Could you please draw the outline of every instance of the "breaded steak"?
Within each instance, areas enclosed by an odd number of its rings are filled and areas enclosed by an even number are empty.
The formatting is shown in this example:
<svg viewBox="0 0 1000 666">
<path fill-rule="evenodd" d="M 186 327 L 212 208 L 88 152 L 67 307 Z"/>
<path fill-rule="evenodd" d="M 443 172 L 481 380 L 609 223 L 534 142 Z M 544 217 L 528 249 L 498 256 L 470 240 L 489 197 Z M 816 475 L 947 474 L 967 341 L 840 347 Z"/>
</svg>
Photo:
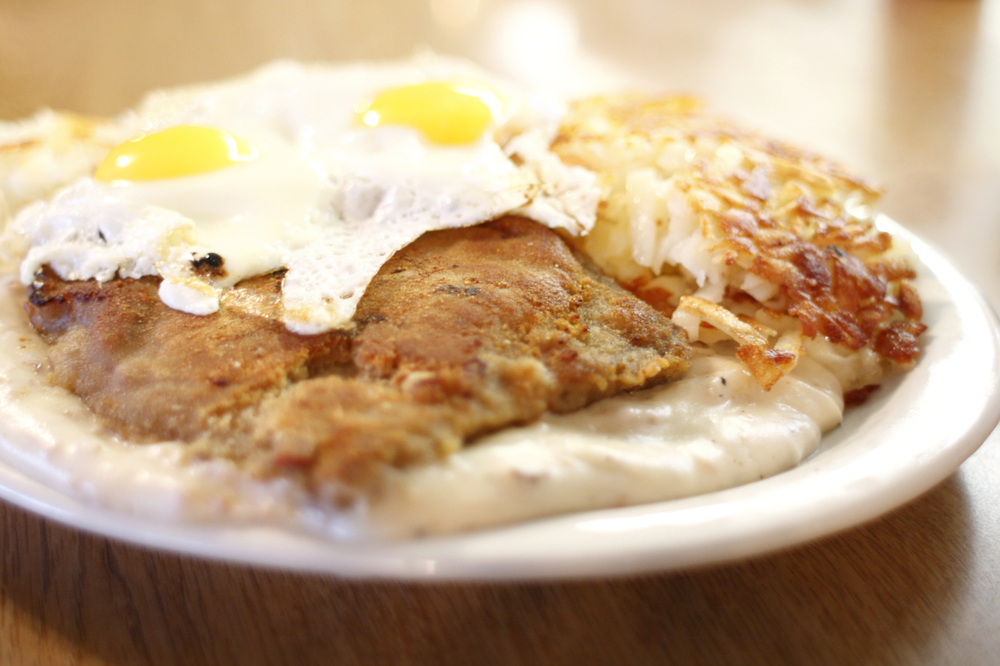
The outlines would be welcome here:
<svg viewBox="0 0 1000 666">
<path fill-rule="evenodd" d="M 477 227 L 430 232 L 394 256 L 382 268 L 361 301 L 351 331 L 300 337 L 286 330 L 280 318 L 281 272 L 245 280 L 225 295 L 219 313 L 200 317 L 168 308 L 157 296 L 159 279 L 65 282 L 49 271 L 39 275 L 26 306 L 33 325 L 49 343 L 54 382 L 77 394 L 116 432 L 133 441 L 172 439 L 190 442 L 193 455 L 226 457 L 260 474 L 293 473 L 316 485 L 333 480 L 349 490 L 371 484 L 382 464 L 399 467 L 443 457 L 479 434 L 535 419 L 545 411 L 568 412 L 605 396 L 658 383 L 687 369 L 689 350 L 685 335 L 660 313 L 581 263 L 557 234 L 527 219 L 509 216 Z"/>
</svg>

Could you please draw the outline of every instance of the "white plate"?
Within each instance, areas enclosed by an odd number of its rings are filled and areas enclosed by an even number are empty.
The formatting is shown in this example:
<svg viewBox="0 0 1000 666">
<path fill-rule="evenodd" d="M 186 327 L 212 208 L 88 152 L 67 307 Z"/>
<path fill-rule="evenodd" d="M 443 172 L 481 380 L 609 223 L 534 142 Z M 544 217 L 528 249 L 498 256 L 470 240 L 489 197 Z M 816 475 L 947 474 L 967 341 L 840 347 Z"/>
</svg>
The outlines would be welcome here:
<svg viewBox="0 0 1000 666">
<path fill-rule="evenodd" d="M 807 541 L 870 520 L 914 498 L 947 477 L 985 440 L 1000 419 L 1000 341 L 996 317 L 975 289 L 936 252 L 889 220 L 883 225 L 895 235 L 910 240 L 924 265 L 917 283 L 925 308 L 925 350 L 917 368 L 876 392 L 865 406 L 849 410 L 843 425 L 826 437 L 820 450 L 795 469 L 749 485 L 682 500 L 570 515 L 466 535 L 390 544 L 343 544 L 272 527 L 171 524 L 97 509 L 58 492 L 0 462 L 0 497 L 34 512 L 75 527 L 138 544 L 217 559 L 355 577 L 386 577 L 412 579 L 537 579 L 624 574 L 672 569 L 736 559 Z"/>
</svg>

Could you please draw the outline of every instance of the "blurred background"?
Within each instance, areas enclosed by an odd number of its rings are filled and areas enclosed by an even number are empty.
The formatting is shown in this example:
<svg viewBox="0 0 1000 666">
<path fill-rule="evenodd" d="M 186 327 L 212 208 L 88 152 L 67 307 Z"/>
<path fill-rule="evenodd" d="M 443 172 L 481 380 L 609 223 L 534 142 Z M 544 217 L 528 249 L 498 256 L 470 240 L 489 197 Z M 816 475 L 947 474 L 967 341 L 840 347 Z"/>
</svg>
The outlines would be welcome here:
<svg viewBox="0 0 1000 666">
<path fill-rule="evenodd" d="M 345 60 L 407 56 L 420 48 L 464 56 L 517 80 L 571 95 L 626 88 L 694 93 L 727 115 L 777 136 L 825 152 L 886 188 L 885 211 L 944 249 L 985 290 L 996 308 L 1000 302 L 1000 181 L 1000 0 L 705 0 L 698 2 L 647 0 L 354 0 L 180 0 L 142 3 L 122 0 L 1 0 L 0 5 L 0 120 L 25 116 L 41 106 L 110 115 L 134 104 L 145 90 L 237 74 L 274 58 Z"/>
</svg>

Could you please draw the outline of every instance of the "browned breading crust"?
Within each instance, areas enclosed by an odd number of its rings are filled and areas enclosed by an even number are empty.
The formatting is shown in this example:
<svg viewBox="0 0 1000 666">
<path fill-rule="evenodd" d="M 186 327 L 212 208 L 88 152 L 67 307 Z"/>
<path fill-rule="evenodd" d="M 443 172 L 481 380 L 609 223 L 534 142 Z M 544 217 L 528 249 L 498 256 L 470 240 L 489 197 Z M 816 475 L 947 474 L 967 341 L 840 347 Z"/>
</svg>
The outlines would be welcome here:
<svg viewBox="0 0 1000 666">
<path fill-rule="evenodd" d="M 75 392 L 114 429 L 132 440 L 177 439 L 190 442 L 199 455 L 227 457 L 262 474 L 301 473 L 316 485 L 333 480 L 354 488 L 371 483 L 382 465 L 397 467 L 437 459 L 479 434 L 538 417 L 544 410 L 569 411 L 602 397 L 659 382 L 687 369 L 689 350 L 684 335 L 662 315 L 610 281 L 583 268 L 558 235 L 527 219 L 508 217 L 475 228 L 431 232 L 397 254 L 382 268 L 360 303 L 353 332 L 301 337 L 288 332 L 280 322 L 280 273 L 246 280 L 225 296 L 218 314 L 200 317 L 169 309 L 157 298 L 157 279 L 68 283 L 46 272 L 33 287 L 27 307 L 32 323 L 50 343 L 54 382 Z"/>
</svg>

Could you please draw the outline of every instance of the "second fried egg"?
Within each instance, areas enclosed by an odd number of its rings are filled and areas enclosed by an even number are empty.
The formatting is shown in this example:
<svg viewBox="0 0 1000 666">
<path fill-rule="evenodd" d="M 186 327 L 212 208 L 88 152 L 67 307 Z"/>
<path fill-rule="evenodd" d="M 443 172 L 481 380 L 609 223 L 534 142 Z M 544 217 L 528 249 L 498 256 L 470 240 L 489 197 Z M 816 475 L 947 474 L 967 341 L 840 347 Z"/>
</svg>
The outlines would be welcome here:
<svg viewBox="0 0 1000 666">
<path fill-rule="evenodd" d="M 428 56 L 405 62 L 336 67 L 279 62 L 243 78 L 204 86 L 155 93 L 118 121 L 132 138 L 113 150 L 90 177 L 77 181 L 48 201 L 28 206 L 14 221 L 13 229 L 27 238 L 31 247 L 21 272 L 25 283 L 46 263 L 66 280 L 161 275 L 160 298 L 168 305 L 197 315 L 216 311 L 222 291 L 250 276 L 287 268 L 283 288 L 286 326 L 303 335 L 347 327 L 369 281 L 392 254 L 429 230 L 477 224 L 513 211 L 572 234 L 584 233 L 593 225 L 599 194 L 596 178 L 584 168 L 566 166 L 547 149 L 558 121 L 557 105 L 542 104 L 463 61 Z"/>
</svg>

